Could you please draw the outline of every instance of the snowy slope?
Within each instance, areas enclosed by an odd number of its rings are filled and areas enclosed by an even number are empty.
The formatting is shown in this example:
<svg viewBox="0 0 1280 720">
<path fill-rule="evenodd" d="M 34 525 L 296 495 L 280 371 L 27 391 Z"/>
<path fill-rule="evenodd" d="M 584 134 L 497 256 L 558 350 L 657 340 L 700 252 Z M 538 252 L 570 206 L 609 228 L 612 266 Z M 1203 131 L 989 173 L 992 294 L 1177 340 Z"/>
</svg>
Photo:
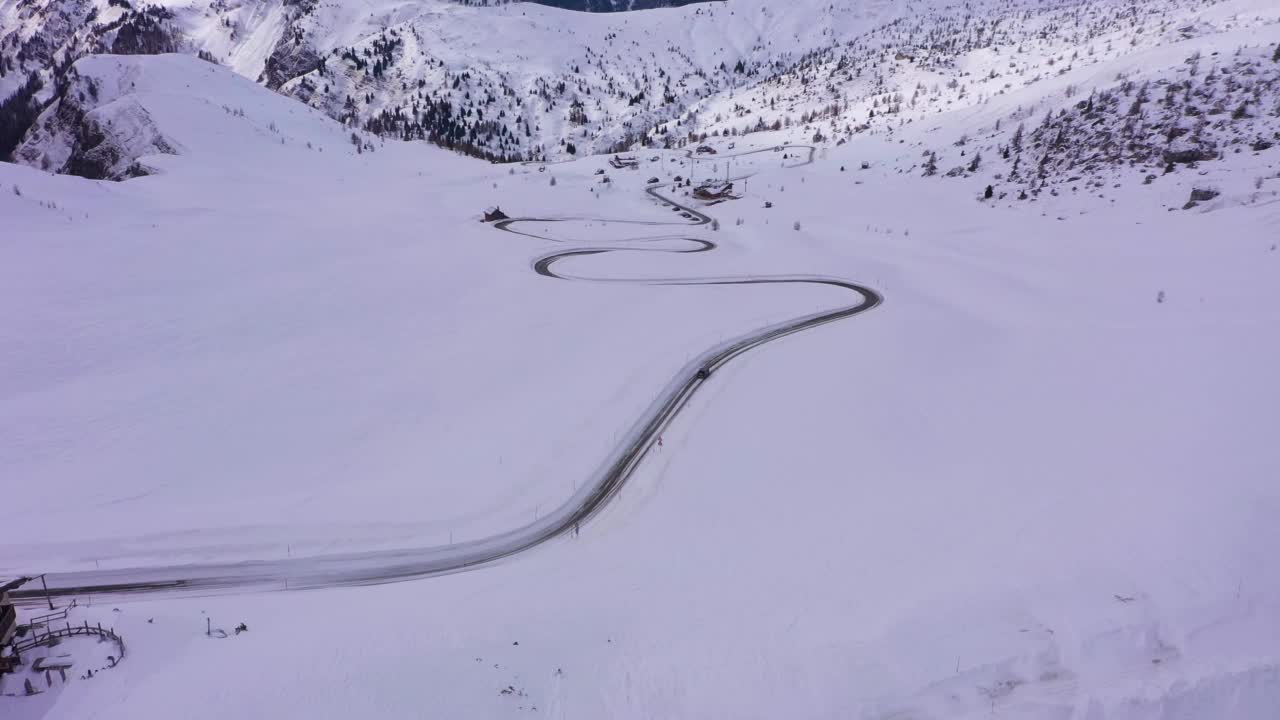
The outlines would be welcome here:
<svg viewBox="0 0 1280 720">
<path fill-rule="evenodd" d="M 69 69 L 67 90 L 45 110 L 14 154 L 17 160 L 31 166 L 98 179 L 118 179 L 150 173 L 148 165 L 139 159 L 159 155 L 183 155 L 195 162 L 216 163 L 227 147 L 280 144 L 293 152 L 311 150 L 317 142 L 332 146 L 352 145 L 352 133 L 344 131 L 321 114 L 278 95 L 251 92 L 246 80 L 219 66 L 184 55 L 141 56 L 131 55 L 98 55 L 80 59 Z M 282 131 L 280 117 L 287 122 Z"/>
<path fill-rule="evenodd" d="M 798 126 L 791 136 L 846 141 L 854 132 L 886 132 L 945 110 L 984 106 L 1019 90 L 1142 55 L 1151 51 L 1276 23 L 1276 9 L 1257 0 L 1167 0 L 1138 4 L 1091 0 L 1032 3 L 989 0 L 971 4 L 941 2 L 832 4 L 809 0 L 781 5 L 754 0 L 615 14 L 581 13 L 522 3 L 475 6 L 437 0 L 408 3 L 291 3 L 257 0 L 234 4 L 181 0 L 141 11 L 97 0 L 51 0 L 35 5 L 8 0 L 0 4 L 0 96 L 7 96 L 36 71 L 45 79 L 44 100 L 68 62 L 87 52 L 197 52 L 357 127 L 387 136 L 431 142 L 493 159 L 560 158 L 621 148 L 640 142 L 681 147 L 695 134 L 738 134 Z"/>
<path fill-rule="evenodd" d="M 1224 54 L 1242 47 L 1272 47 L 1278 40 L 1280 13 L 1273 5 L 1252 0 L 1171 0 L 1159 3 L 1120 3 L 1107 0 L 1085 0 L 1081 2 L 1035 3 L 982 2 L 974 6 L 940 6 L 876 28 L 863 36 L 826 48 L 732 98 L 713 98 L 703 102 L 691 117 L 700 132 L 712 135 L 742 134 L 786 127 L 791 137 L 824 137 L 835 143 L 862 132 L 891 133 L 911 123 L 929 122 L 940 113 L 966 109 L 990 123 L 1016 110 L 1022 118 L 1072 105 L 1093 90 L 1103 90 L 1139 73 L 1151 76 L 1174 75 L 1194 52 Z"/>
<path fill-rule="evenodd" d="M 1036 204 L 988 206 L 955 184 L 895 171 L 900 144 L 866 134 L 798 169 L 769 152 L 739 161 L 756 172 L 738 201 L 709 207 L 721 229 L 674 230 L 720 243 L 711 254 L 619 253 L 565 260 L 565 274 L 602 279 L 830 274 L 865 281 L 887 296 L 874 313 L 749 353 L 717 373 L 606 512 L 573 536 L 473 572 L 378 587 L 226 597 L 84 598 L 68 622 L 101 622 L 124 633 L 130 651 L 122 664 L 33 697 L 0 697 L 4 717 L 40 718 L 193 717 L 465 717 L 765 717 L 1271 718 L 1280 699 L 1280 580 L 1269 550 L 1278 544 L 1276 417 L 1276 202 L 1168 214 L 1160 205 L 1189 193 L 1193 177 L 1122 187 L 1115 203 L 1044 194 Z M 681 152 L 599 183 L 600 161 L 500 169 L 394 141 L 357 154 L 343 128 L 205 62 L 170 57 L 90 60 L 95 70 L 135 73 L 159 131 L 188 153 L 146 158 L 161 174 L 107 184 L 0 165 L 0 212 L 18 232 L 5 236 L 3 434 L 10 533 L 0 565 L 13 571 L 300 555 L 445 542 L 509 526 L 564 498 L 682 360 L 732 334 L 841 302 L 824 291 L 573 283 L 535 276 L 529 262 L 554 249 L 634 245 L 637 227 L 587 220 L 556 227 L 569 244 L 517 239 L 476 222 L 477 209 L 499 200 L 508 213 L 654 220 L 673 214 L 641 193 L 647 175 L 689 174 Z M 1244 155 L 1223 159 L 1223 172 L 1241 172 Z M 205 618 L 231 637 L 206 638 Z M 69 640 L 57 652 L 88 653 Z"/>
<path fill-rule="evenodd" d="M 754 1 L 614 15 L 589 15 L 519 4 L 487 9 L 425 3 L 410 17 L 384 16 L 357 41 L 338 39 L 353 26 L 354 18 L 329 12 L 323 6 L 296 23 L 303 40 L 325 58 L 324 66 L 286 83 L 284 89 L 336 117 L 358 122 L 378 121 L 382 132 L 413 135 L 451 130 L 464 133 L 451 142 L 504 156 L 562 157 L 579 152 L 603 152 L 618 143 L 631 143 L 652 125 L 673 117 L 690 102 L 742 83 L 735 64 L 787 64 L 807 50 L 887 20 L 901 11 L 895 3 L 877 2 L 833 8 L 809 1 L 782 6 Z M 459 118 L 465 127 L 451 128 Z"/>
<path fill-rule="evenodd" d="M 67 684 L 29 670 L 0 682 L 0 718 L 189 718 L 623 717 L 1272 720 L 1280 703 L 1280 515 L 1276 317 L 1280 316 L 1280 150 L 1250 147 L 1273 123 L 1275 7 L 1255 0 L 1164 5 L 1085 3 L 1098 60 L 1058 59 L 1072 36 L 1053 15 L 1079 3 L 1046 4 L 1009 28 L 1000 53 L 1039 43 L 979 90 L 946 84 L 1008 66 L 988 48 L 894 63 L 883 88 L 924 87 L 914 106 L 872 87 L 856 106 L 775 130 L 708 138 L 719 153 L 694 161 L 679 149 L 638 152 L 641 169 L 616 171 L 602 159 L 497 166 L 347 127 L 228 68 L 183 55 L 87 57 L 74 64 L 74 82 L 23 147 L 36 167 L 0 164 L 0 468 L 5 477 L 0 573 L 69 572 L 292 558 L 321 566 L 337 552 L 386 553 L 471 540 L 524 525 L 573 496 L 689 359 L 740 334 L 848 302 L 831 287 L 652 285 L 635 280 L 827 276 L 867 283 L 886 297 L 874 311 L 756 348 L 716 370 L 605 510 L 573 533 L 496 563 L 414 582 L 208 597 L 187 594 L 83 595 L 67 619 L 121 630 L 129 655 L 107 670 L 101 645 L 72 638 L 50 651 L 78 658 Z M 1214 139 L 1219 154 L 1167 174 L 1126 158 L 1071 181 L 1071 151 L 1024 202 L 1000 151 L 1025 121 L 1023 164 L 1037 166 L 1060 129 L 1077 144 L 1191 108 L 1215 120 L 1186 126 Z M 819 52 L 812 66 L 777 67 L 731 100 L 817 111 L 826 88 L 814 80 L 840 57 Z M 150 174 L 117 183 L 51 175 L 88 127 L 104 132 L 122 163 Z M 746 174 L 727 203 L 697 203 L 689 185 L 667 191 L 719 221 L 698 228 L 645 193 L 648 181 Z M 916 10 L 886 31 L 896 53 L 960 17 Z M 502 233 L 477 220 L 493 204 L 514 216 L 540 216 L 543 239 Z M 727 96 L 707 98 L 690 127 L 742 129 Z M 621 21 L 652 31 L 690 9 L 587 18 L 599 32 Z M 469 48 L 463 35 L 446 42 L 458 62 L 472 53 L 520 65 L 520 49 Z M 488 17 L 528 29 L 557 11 L 509 6 Z M 483 10 L 434 6 L 424 36 Z M 558 262 L 564 281 L 535 273 L 537 259 L 574 248 L 592 252 Z M 825 138 L 806 165 L 784 144 L 821 131 Z M 558 42 L 528 72 L 572 61 L 578 48 Z M 1182 211 L 1192 192 L 1209 186 L 1222 194 Z M 85 111 L 72 124 L 56 126 L 64 102 Z M 864 131 L 843 128 L 871 108 L 878 120 Z M 830 82 L 863 93 L 856 69 Z M 421 6 L 395 20 L 409 38 Z M 714 63 L 719 49 L 704 45 L 691 62 Z M 718 247 L 693 254 L 689 237 Z M 45 693 L 22 697 L 24 677 Z M 923 175 L 931 151 L 940 172 Z"/>
<path fill-rule="evenodd" d="M 583 303 L 580 290 L 548 284 L 525 268 L 537 245 L 509 236 L 497 240 L 475 220 L 487 204 L 508 202 L 508 176 L 426 146 L 399 143 L 352 145 L 349 129 L 204 60 L 173 56 L 87 58 L 76 65 L 81 78 L 98 77 L 102 124 L 138 115 L 174 152 L 136 158 L 155 175 L 118 184 L 77 184 L 8 164 L 4 169 L 6 373 L 3 422 L 20 440 L 0 450 L 0 464 L 24 482 L 5 498 L 4 523 L 26 536 L 53 520 L 68 532 L 0 552 L 0 567 L 17 572 L 39 556 L 72 566 L 171 562 L 174 556 L 243 560 L 264 554 L 444 543 L 507 528 L 565 500 L 602 459 L 600 454 L 692 354 L 733 326 L 789 310 L 767 299 L 744 305 L 729 295 L 690 313 L 688 288 L 651 302 L 643 291 L 621 288 L 607 302 Z M 604 332 L 582 330 L 629 308 L 642 316 Z M 98 489 L 72 505 L 58 500 L 83 488 L 89 477 Z M 593 397 L 587 407 L 541 388 Z M 549 303 L 526 304 L 525 293 L 544 289 Z M 121 521 L 127 515 L 151 517 L 149 527 Z M 673 330 L 666 319 L 679 314 L 689 321 Z M 531 364 L 520 372 L 510 364 L 516 355 Z M 585 182 L 574 197 L 593 198 Z"/>
<path fill-rule="evenodd" d="M 1093 0 L 1028 3 L 1007 0 L 838 3 L 743 0 L 637 12 L 593 14 L 519 3 L 476 6 L 439 0 L 404 3 L 281 3 L 276 0 L 205 4 L 203 0 L 177 0 L 145 10 L 124 9 L 101 0 L 48 0 L 44 5 L 0 2 L 1 96 L 11 93 L 35 71 L 44 76 L 46 100 L 67 63 L 86 52 L 198 52 L 272 88 L 277 88 L 347 124 L 389 137 L 420 139 L 491 159 L 556 158 L 603 152 L 642 143 L 681 148 L 693 137 L 796 128 L 791 137 L 839 142 L 858 132 L 886 132 L 955 108 L 981 108 L 1030 87 L 1144 56 L 1150 72 L 1154 51 L 1275 25 L 1276 8 L 1256 0 L 1165 0 L 1140 4 Z M 1105 87 L 1095 71 L 1090 90 Z"/>
<path fill-rule="evenodd" d="M 5 98 L 34 71 L 44 75 L 50 92 L 62 64 L 91 52 L 198 52 L 272 88 L 280 88 L 336 118 L 389 135 L 425 139 L 487 157 L 565 157 L 633 142 L 655 124 L 673 118 L 690 103 L 741 84 L 763 67 L 786 67 L 804 53 L 897 17 L 905 6 L 885 0 L 843 6 L 809 0 L 782 5 L 752 0 L 613 14 L 584 13 L 523 3 L 478 7 L 440 0 L 347 3 L 256 0 L 236 3 L 172 0 L 146 11 L 121 8 L 104 0 L 47 0 L 39 6 L 8 0 L 0 3 L 0 66 L 7 68 L 0 94 Z M 146 29 L 127 33 L 120 43 L 121 26 L 140 25 Z M 739 61 L 747 72 L 734 72 Z"/>
</svg>

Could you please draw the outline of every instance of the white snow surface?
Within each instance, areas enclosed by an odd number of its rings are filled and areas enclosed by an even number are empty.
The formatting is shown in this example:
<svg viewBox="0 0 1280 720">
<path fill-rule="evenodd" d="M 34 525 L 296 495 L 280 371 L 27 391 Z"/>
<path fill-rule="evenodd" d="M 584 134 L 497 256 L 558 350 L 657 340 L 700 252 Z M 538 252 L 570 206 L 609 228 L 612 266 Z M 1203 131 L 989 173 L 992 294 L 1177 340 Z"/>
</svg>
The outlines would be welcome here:
<svg viewBox="0 0 1280 720">
<path fill-rule="evenodd" d="M 221 67 L 176 56 L 91 60 L 147 79 L 132 97 L 180 153 L 142 158 L 158 174 L 121 183 L 93 182 L 0 163 L 0 528 L 0 573 L 277 557 L 441 543 L 506 529 L 565 499 L 686 359 L 732 335 L 845 301 L 826 290 L 783 287 L 669 287 L 560 281 L 534 275 L 529 261 L 560 247 L 609 245 L 640 235 L 688 234 L 721 244 L 707 254 L 618 253 L 563 261 L 566 274 L 612 278 L 818 274 L 859 280 L 885 293 L 882 308 L 751 351 L 716 374 L 621 493 L 581 534 L 467 573 L 372 587 L 211 597 L 85 598 L 69 619 L 116 627 L 130 649 L 120 666 L 31 697 L 0 696 L 0 716 L 19 720 L 254 717 L 859 718 L 1275 718 L 1280 702 L 1280 470 L 1279 421 L 1280 208 L 1271 178 L 1258 191 L 1239 182 L 1276 170 L 1254 155 L 1231 156 L 1195 174 L 1018 204 L 978 202 L 971 187 L 897 172 L 929 137 L 927 128 L 858 137 L 797 169 L 770 153 L 734 164 L 758 169 L 739 200 L 709 208 L 721 229 L 649 228 L 585 221 L 559 225 L 573 246 L 502 234 L 477 221 L 495 203 L 513 216 L 672 219 L 640 191 L 647 176 L 689 175 L 681 152 L 643 152 L 644 167 L 598 183 L 603 157 L 547 166 L 492 166 L 419 145 L 386 141 L 358 155 L 346 129 Z M 1211 180 L 1229 189 L 1216 204 L 1180 212 L 1191 186 Z M 250 632 L 215 640 L 205 636 L 206 619 L 227 630 L 244 621 Z M 737 146 L 768 147 L 777 137 L 764 132 Z M 723 155 L 696 172 L 723 173 Z"/>
</svg>

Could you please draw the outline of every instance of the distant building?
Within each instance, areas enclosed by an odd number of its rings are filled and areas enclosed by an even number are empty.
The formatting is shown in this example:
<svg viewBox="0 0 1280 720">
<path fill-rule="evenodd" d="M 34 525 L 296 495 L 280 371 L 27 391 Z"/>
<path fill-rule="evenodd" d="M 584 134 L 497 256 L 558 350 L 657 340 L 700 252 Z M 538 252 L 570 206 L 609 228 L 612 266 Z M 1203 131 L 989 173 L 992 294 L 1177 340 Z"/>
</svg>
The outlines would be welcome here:
<svg viewBox="0 0 1280 720">
<path fill-rule="evenodd" d="M 701 185 L 694 189 L 692 194 L 694 198 L 706 201 L 712 201 L 736 198 L 732 195 L 733 183 L 729 182 L 714 182 Z"/>
<path fill-rule="evenodd" d="M 507 215 L 501 211 L 499 207 L 495 206 L 486 210 L 484 216 L 484 222 L 494 222 L 509 219 Z"/>
</svg>

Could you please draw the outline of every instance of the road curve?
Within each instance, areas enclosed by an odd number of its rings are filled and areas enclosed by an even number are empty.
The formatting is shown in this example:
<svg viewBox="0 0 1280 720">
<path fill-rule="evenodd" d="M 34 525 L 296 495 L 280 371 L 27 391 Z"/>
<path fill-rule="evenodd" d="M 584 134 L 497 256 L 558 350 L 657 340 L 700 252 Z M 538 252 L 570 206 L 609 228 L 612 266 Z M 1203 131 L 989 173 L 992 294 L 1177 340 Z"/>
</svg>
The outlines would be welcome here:
<svg viewBox="0 0 1280 720">
<path fill-rule="evenodd" d="M 532 262 L 533 271 L 543 276 L 565 280 L 637 283 L 651 285 L 708 285 L 819 284 L 853 293 L 851 301 L 832 309 L 805 315 L 742 335 L 707 350 L 683 367 L 656 397 L 590 479 L 561 506 L 526 525 L 484 538 L 450 545 L 269 560 L 178 565 L 47 574 L 50 596 L 143 596 L 178 593 L 256 592 L 391 583 L 474 569 L 525 551 L 566 533 L 593 517 L 619 492 L 663 430 L 719 368 L 749 350 L 796 333 L 862 313 L 879 305 L 883 298 L 873 289 L 842 279 L 817 276 L 793 276 L 734 278 L 587 278 L 557 273 L 557 262 L 613 252 L 658 252 L 691 253 L 714 251 L 716 244 L 708 239 L 677 236 L 635 238 L 623 242 L 684 241 L 688 248 L 664 249 L 638 247 L 578 247 L 545 255 Z M 549 240 L 559 239 L 515 229 L 520 225 L 584 220 L 651 226 L 701 226 L 713 221 L 708 215 L 662 194 L 663 185 L 646 188 L 651 197 L 689 215 L 689 223 L 588 218 L 515 218 L 494 223 L 498 230 Z M 44 593 L 30 590 L 14 593 L 18 602 L 31 603 Z M 813 147 L 788 147 L 808 150 L 808 158 L 797 166 L 813 161 Z"/>
</svg>

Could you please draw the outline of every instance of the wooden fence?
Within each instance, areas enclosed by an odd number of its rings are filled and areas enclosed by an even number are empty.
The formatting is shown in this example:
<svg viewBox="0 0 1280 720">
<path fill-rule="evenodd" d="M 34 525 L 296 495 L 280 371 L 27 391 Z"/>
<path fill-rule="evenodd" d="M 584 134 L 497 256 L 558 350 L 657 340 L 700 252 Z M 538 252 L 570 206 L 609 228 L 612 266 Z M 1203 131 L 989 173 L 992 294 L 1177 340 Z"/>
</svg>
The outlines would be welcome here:
<svg viewBox="0 0 1280 720">
<path fill-rule="evenodd" d="M 68 610 L 75 605 L 73 605 L 61 610 L 32 618 L 28 621 L 27 625 L 45 625 L 55 620 L 65 620 L 68 614 Z"/>
<path fill-rule="evenodd" d="M 42 634 L 38 629 L 32 628 L 32 636 L 14 644 L 13 649 L 16 654 L 44 645 L 57 638 L 70 637 L 79 635 L 96 636 L 114 641 L 119 648 L 119 657 L 115 658 L 117 662 L 124 659 L 125 653 L 125 645 L 122 638 L 111 629 L 103 629 L 100 624 L 95 626 L 91 625 L 87 621 L 82 625 L 74 625 L 67 624 L 62 628 L 54 630 L 48 630 Z"/>
</svg>

